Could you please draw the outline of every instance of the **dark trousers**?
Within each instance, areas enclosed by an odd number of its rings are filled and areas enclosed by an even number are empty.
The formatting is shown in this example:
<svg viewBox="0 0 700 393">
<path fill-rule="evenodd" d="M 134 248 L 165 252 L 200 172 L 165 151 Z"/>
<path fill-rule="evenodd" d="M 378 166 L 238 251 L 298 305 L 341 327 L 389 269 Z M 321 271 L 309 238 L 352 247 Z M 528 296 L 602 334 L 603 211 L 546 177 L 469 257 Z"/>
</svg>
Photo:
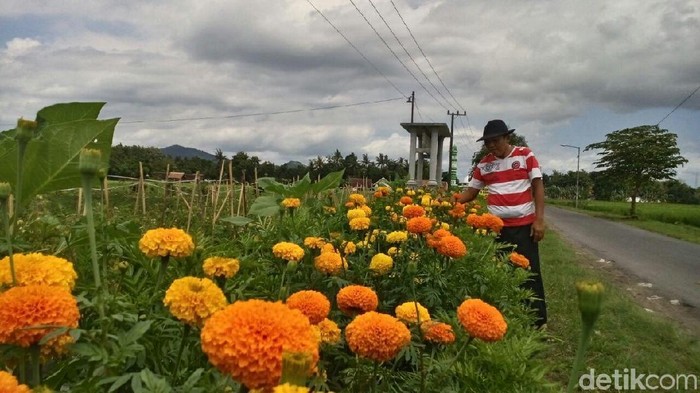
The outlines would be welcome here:
<svg viewBox="0 0 700 393">
<path fill-rule="evenodd" d="M 530 235 L 531 225 L 524 225 L 526 226 L 503 227 L 497 239 L 498 242 L 511 244 L 516 247 L 507 251 L 514 251 L 526 257 L 530 263 L 530 270 L 533 275 L 523 284 L 523 288 L 529 289 L 534 293 L 535 297 L 529 300 L 528 304 L 533 311 L 535 311 L 536 317 L 535 325 L 539 327 L 547 322 L 547 314 L 544 289 L 540 268 L 539 252 L 538 243 L 534 242 Z"/>
</svg>

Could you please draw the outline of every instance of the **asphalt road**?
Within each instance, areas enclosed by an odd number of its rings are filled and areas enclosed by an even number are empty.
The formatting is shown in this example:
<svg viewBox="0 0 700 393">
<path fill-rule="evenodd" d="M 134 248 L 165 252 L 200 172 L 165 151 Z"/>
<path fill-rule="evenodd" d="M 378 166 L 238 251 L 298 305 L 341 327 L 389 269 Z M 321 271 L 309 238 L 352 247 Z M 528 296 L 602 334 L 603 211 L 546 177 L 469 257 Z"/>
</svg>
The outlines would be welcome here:
<svg viewBox="0 0 700 393">
<path fill-rule="evenodd" d="M 695 308 L 700 308 L 700 245 L 675 239 L 622 224 L 547 205 L 545 214 L 547 225 L 568 240 L 597 258 L 611 261 L 624 271 L 629 272 L 638 277 L 644 282 L 652 283 L 653 287 L 669 296 Z"/>
</svg>

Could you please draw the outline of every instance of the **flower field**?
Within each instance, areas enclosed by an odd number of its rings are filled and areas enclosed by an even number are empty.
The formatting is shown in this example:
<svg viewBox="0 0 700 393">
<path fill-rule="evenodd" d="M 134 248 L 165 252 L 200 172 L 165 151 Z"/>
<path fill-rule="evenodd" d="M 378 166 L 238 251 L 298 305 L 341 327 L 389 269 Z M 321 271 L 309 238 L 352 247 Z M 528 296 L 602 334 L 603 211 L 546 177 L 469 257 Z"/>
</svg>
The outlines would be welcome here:
<svg viewBox="0 0 700 393">
<path fill-rule="evenodd" d="M 213 224 L 204 219 L 189 226 L 187 210 L 151 209 L 151 215 L 133 214 L 134 194 L 116 194 L 111 208 L 91 197 L 110 146 L 92 146 L 90 132 L 65 155 L 63 164 L 35 162 L 44 158 L 30 147 L 55 133 L 50 122 L 24 125 L 0 138 L 0 155 L 18 155 L 22 163 L 22 148 L 13 147 L 24 127 L 35 133 L 28 141 L 26 162 L 13 167 L 18 177 L 0 177 L 0 196 L 4 226 L 0 266 L 0 392 L 45 391 L 92 392 L 540 392 L 552 390 L 540 360 L 534 356 L 544 345 L 524 302 L 531 294 L 519 287 L 528 276 L 528 262 L 521 255 L 504 252 L 493 240 L 503 224 L 478 204 L 453 204 L 449 193 L 432 189 L 406 189 L 400 184 L 363 193 L 339 188 L 343 172 L 333 173 L 314 183 L 307 177 L 287 186 L 270 179 L 258 179 L 263 192 L 253 201 L 247 215 L 227 217 Z M 51 201 L 53 190 L 66 188 L 66 178 L 85 189 L 85 216 L 69 212 Z M 48 180 L 21 177 L 37 165 L 48 167 Z M 71 122 L 101 122 L 95 114 Z M 74 106 L 57 116 L 76 116 Z M 9 195 L 16 201 L 10 210 Z"/>
</svg>

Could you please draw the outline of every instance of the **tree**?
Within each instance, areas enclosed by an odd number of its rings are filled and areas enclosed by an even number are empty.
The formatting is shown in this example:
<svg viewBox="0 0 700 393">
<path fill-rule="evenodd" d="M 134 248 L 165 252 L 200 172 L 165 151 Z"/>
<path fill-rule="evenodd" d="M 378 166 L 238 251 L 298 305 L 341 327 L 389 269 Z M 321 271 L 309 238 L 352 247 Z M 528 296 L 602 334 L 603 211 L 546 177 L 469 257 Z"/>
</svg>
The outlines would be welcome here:
<svg viewBox="0 0 700 393">
<path fill-rule="evenodd" d="M 603 151 L 596 154 L 601 157 L 593 163 L 598 168 L 603 170 L 607 176 L 622 184 L 631 199 L 630 214 L 633 218 L 636 214 L 636 200 L 642 188 L 657 180 L 670 179 L 676 175 L 675 168 L 689 161 L 680 155 L 680 150 L 677 146 L 677 135 L 655 125 L 644 125 L 636 127 L 620 130 L 607 134 L 605 141 L 588 145 L 584 150 L 601 149 Z"/>
</svg>

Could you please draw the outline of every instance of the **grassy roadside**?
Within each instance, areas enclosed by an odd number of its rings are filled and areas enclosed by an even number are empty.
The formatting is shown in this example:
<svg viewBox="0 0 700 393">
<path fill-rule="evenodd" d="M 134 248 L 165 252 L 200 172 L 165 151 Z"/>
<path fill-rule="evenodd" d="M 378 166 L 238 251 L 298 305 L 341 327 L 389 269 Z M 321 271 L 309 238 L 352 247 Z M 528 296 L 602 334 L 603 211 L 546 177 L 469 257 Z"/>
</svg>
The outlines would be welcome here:
<svg viewBox="0 0 700 393">
<path fill-rule="evenodd" d="M 638 208 L 639 216 L 636 220 L 622 213 L 624 210 L 619 202 L 613 202 L 595 201 L 595 204 L 581 205 L 578 209 L 574 209 L 572 201 L 562 200 L 547 200 L 547 203 L 563 208 L 587 214 L 595 217 L 607 219 L 619 222 L 642 229 L 672 237 L 677 239 L 700 244 L 700 227 L 692 225 L 685 224 L 674 219 L 672 215 L 698 215 L 700 211 L 700 206 L 692 205 L 669 205 L 667 214 L 659 213 L 658 210 L 663 210 L 663 206 L 654 206 L 653 212 L 645 215 L 644 206 Z M 673 221 L 674 222 L 667 222 L 661 221 L 661 219 Z"/>
<path fill-rule="evenodd" d="M 540 248 L 549 315 L 547 333 L 550 337 L 548 349 L 541 355 L 553 371 L 549 376 L 552 381 L 560 384 L 565 389 L 577 346 L 580 329 L 580 320 L 574 283 L 580 280 L 598 280 L 605 285 L 606 293 L 603 310 L 596 326 L 596 331 L 586 357 L 585 372 L 594 367 L 596 374 L 603 373 L 613 374 L 614 370 L 635 369 L 637 373 L 670 374 L 695 374 L 700 380 L 700 336 L 693 336 L 681 329 L 673 322 L 646 311 L 622 288 L 617 287 L 615 281 L 603 271 L 590 267 L 585 260 L 586 256 L 576 252 L 566 241 L 550 230 Z"/>
</svg>

